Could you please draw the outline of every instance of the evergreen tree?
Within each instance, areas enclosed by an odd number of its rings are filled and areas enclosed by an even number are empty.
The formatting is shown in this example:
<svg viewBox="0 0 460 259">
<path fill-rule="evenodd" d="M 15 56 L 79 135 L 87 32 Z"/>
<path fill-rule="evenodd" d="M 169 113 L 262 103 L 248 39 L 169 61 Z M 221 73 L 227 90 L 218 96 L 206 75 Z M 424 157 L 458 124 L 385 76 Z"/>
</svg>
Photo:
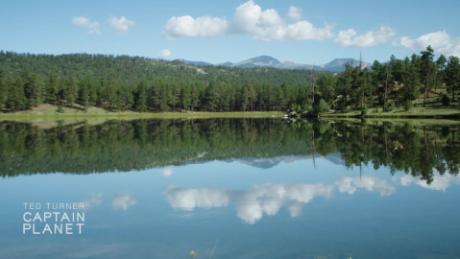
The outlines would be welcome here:
<svg viewBox="0 0 460 259">
<path fill-rule="evenodd" d="M 42 91 L 41 87 L 42 87 L 36 75 L 34 74 L 27 73 L 21 77 L 25 79 L 25 81 L 23 87 L 24 88 L 25 102 L 26 109 L 30 109 L 30 108 L 39 104 L 42 103 Z"/>
<path fill-rule="evenodd" d="M 0 113 L 3 110 L 7 99 L 7 90 L 6 92 L 4 73 L 1 69 L 0 71 Z"/>
<path fill-rule="evenodd" d="M 134 110 L 136 111 L 143 112 L 147 111 L 147 96 L 146 83 L 144 82 L 140 82 L 138 85 L 136 90 L 134 94 Z"/>
<path fill-rule="evenodd" d="M 24 110 L 26 107 L 26 99 L 24 93 L 24 87 L 23 80 L 19 77 L 15 78 L 11 78 L 9 82 L 7 82 L 7 88 L 8 94 L 7 92 L 6 109 L 9 111 L 13 111 Z"/>
<path fill-rule="evenodd" d="M 425 107 L 426 103 L 426 102 L 432 86 L 435 71 L 435 67 L 433 61 L 434 53 L 433 55 L 434 51 L 430 46 L 428 46 L 425 51 L 421 51 L 421 62 L 420 66 L 421 78 L 424 85 L 424 99 L 423 103 Z"/>
<path fill-rule="evenodd" d="M 456 94 L 460 91 L 460 65 L 459 58 L 457 57 L 452 57 L 454 56 L 450 57 L 446 67 L 445 76 L 445 78 L 446 84 L 451 95 L 451 102 L 455 101 Z"/>
<path fill-rule="evenodd" d="M 204 103 L 203 101 L 204 106 L 204 110 L 213 111 L 218 111 L 219 107 L 218 108 L 219 102 L 219 95 L 217 91 L 216 86 L 212 83 L 210 83 L 206 89 L 204 96 Z"/>
</svg>

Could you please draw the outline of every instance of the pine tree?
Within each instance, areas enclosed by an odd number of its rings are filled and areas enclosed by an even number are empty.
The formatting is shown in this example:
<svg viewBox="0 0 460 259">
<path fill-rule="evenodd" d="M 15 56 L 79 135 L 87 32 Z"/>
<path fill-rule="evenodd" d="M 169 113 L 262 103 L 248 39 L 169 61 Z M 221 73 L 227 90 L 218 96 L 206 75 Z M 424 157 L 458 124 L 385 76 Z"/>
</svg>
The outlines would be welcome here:
<svg viewBox="0 0 460 259">
<path fill-rule="evenodd" d="M 59 85 L 59 81 L 58 76 L 54 73 L 50 73 L 46 82 L 45 95 L 44 99 L 45 103 L 56 104 L 57 104 L 57 97 Z"/>
<path fill-rule="evenodd" d="M 21 77 L 25 80 L 23 85 L 24 89 L 24 93 L 26 101 L 25 103 L 26 107 L 26 109 L 30 109 L 30 108 L 39 104 L 42 103 L 42 92 L 41 85 L 36 75 L 30 73 L 26 73 Z"/>
<path fill-rule="evenodd" d="M 26 101 L 24 93 L 24 85 L 22 80 L 20 76 L 16 78 L 12 78 L 10 82 L 7 83 L 8 93 L 8 98 L 6 102 L 6 107 L 8 111 L 13 111 L 24 110 L 26 107 Z"/>
<path fill-rule="evenodd" d="M 454 102 L 457 92 L 460 91 L 460 65 L 459 58 L 457 57 L 452 57 L 454 56 L 450 57 L 446 67 L 445 74 L 446 72 L 446 84 L 451 95 L 451 102 Z"/>
<path fill-rule="evenodd" d="M 143 112 L 147 111 L 147 96 L 146 83 L 144 82 L 140 82 L 138 85 L 136 90 L 134 94 L 134 110 L 141 112 Z"/>
<path fill-rule="evenodd" d="M 434 54 L 432 53 L 434 52 L 431 46 L 428 46 L 425 51 L 421 51 L 421 71 L 420 69 L 422 81 L 424 85 L 424 98 L 423 103 L 424 107 L 426 105 L 426 101 L 430 92 L 433 81 L 435 70 L 434 64 L 433 61 Z"/>
<path fill-rule="evenodd" d="M 1 69 L 0 71 L 0 113 L 3 110 L 7 99 L 7 90 L 6 92 L 4 73 Z"/>
<path fill-rule="evenodd" d="M 180 100 L 182 109 L 187 110 L 191 110 L 191 102 L 192 104 L 191 95 L 191 87 L 189 87 L 185 86 L 187 87 L 182 87 L 180 91 Z"/>
</svg>

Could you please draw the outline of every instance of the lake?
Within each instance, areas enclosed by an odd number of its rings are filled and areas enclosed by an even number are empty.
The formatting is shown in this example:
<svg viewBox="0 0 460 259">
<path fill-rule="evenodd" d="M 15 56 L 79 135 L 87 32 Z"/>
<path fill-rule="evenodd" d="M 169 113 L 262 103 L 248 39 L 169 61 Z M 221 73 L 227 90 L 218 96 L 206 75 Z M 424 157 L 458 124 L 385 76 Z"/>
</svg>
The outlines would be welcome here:
<svg viewBox="0 0 460 259">
<path fill-rule="evenodd" d="M 102 123 L 34 123 L 0 122 L 0 258 L 293 258 L 331 259 L 336 258 L 460 258 L 460 124 L 419 122 L 351 121 L 288 122 L 280 119 L 215 119 L 211 120 L 160 120 L 110 121 Z M 58 229 L 61 224 L 69 224 L 73 231 Z M 71 218 L 74 213 L 79 213 L 85 218 Z M 65 212 L 69 220 L 61 218 Z M 82 205 L 75 209 L 72 204 Z"/>
</svg>

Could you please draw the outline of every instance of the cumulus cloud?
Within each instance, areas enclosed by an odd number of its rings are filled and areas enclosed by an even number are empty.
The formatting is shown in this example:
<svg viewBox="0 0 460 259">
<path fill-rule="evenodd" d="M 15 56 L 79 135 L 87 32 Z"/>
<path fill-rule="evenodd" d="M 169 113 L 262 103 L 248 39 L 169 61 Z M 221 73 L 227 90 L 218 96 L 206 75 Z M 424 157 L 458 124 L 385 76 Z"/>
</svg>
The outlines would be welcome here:
<svg viewBox="0 0 460 259">
<path fill-rule="evenodd" d="M 283 207 L 287 209 L 291 217 L 296 217 L 300 215 L 303 206 L 320 197 L 325 198 L 329 198 L 337 190 L 341 193 L 354 194 L 358 189 L 362 189 L 372 192 L 377 192 L 382 196 L 391 195 L 396 189 L 387 181 L 372 177 L 345 177 L 332 184 L 266 184 L 256 185 L 250 189 L 245 191 L 230 190 L 217 188 L 171 188 L 166 191 L 165 195 L 168 201 L 173 208 L 189 211 L 200 208 L 212 208 L 225 207 L 232 203 L 235 207 L 237 215 L 240 219 L 249 224 L 253 224 L 259 221 L 265 216 L 272 216 L 277 214 Z"/>
<path fill-rule="evenodd" d="M 133 196 L 128 193 L 122 193 L 120 194 L 119 194 L 114 198 L 112 202 L 112 206 L 113 208 L 118 210 L 122 210 L 126 211 L 127 209 L 131 207 L 137 203 L 137 201 Z"/>
<path fill-rule="evenodd" d="M 460 56 L 460 39 L 455 39 L 449 35 L 446 31 L 437 31 L 422 35 L 417 38 L 403 37 L 400 40 L 400 44 L 405 47 L 410 49 L 419 50 L 424 49 L 428 46 L 430 46 L 436 51 L 443 54 L 450 56 Z"/>
<path fill-rule="evenodd" d="M 173 38 L 180 37 L 207 37 L 216 36 L 228 33 L 243 34 L 252 35 L 254 38 L 262 40 L 321 40 L 333 37 L 332 27 L 327 25 L 323 27 L 317 27 L 306 20 L 301 20 L 300 8 L 291 7 L 288 13 L 288 19 L 295 22 L 290 23 L 285 21 L 275 9 L 269 9 L 263 10 L 261 6 L 257 5 L 254 1 L 250 0 L 242 4 L 236 8 L 233 20 L 229 21 L 223 18 L 206 16 L 196 17 L 188 16 L 174 16 L 169 19 L 164 29 L 166 35 Z"/>
<path fill-rule="evenodd" d="M 254 1 L 251 0 L 237 7 L 234 16 L 234 27 L 237 32 L 247 33 L 254 36 L 255 38 L 263 40 L 321 40 L 331 38 L 333 34 L 331 26 L 317 27 L 308 21 L 304 20 L 297 21 L 293 23 L 287 23 L 278 13 L 275 9 L 269 9 L 263 10 L 261 6 L 257 5 Z M 294 9 L 291 8 L 288 17 L 293 19 L 293 16 L 297 16 L 297 20 L 300 19 L 300 10 L 296 8 Z"/>
<path fill-rule="evenodd" d="M 394 37 L 396 33 L 392 28 L 386 26 L 382 26 L 377 30 L 373 31 L 369 31 L 364 34 L 358 34 L 356 30 L 352 29 L 343 30 L 339 32 L 336 38 L 336 42 L 345 47 L 370 47 L 385 43 L 389 41 Z"/>
<path fill-rule="evenodd" d="M 109 19 L 109 23 L 111 27 L 118 31 L 123 32 L 125 32 L 129 30 L 130 28 L 131 27 L 135 25 L 135 22 L 130 20 L 123 16 L 119 17 L 112 17 Z"/>
<path fill-rule="evenodd" d="M 297 21 L 301 19 L 302 18 L 301 9 L 297 7 L 293 6 L 290 6 L 287 14 L 288 18 L 292 20 L 293 21 Z"/>
<path fill-rule="evenodd" d="M 227 31 L 228 27 L 228 22 L 224 19 L 216 17 L 205 16 L 197 17 L 196 18 L 186 15 L 188 16 L 175 16 L 170 18 L 167 23 L 164 29 L 166 35 L 173 38 L 182 37 L 206 37 L 217 36 L 223 34 Z"/>
<path fill-rule="evenodd" d="M 100 31 L 100 26 L 99 22 L 93 21 L 89 18 L 84 16 L 77 16 L 79 17 L 74 17 L 72 20 L 72 24 L 73 24 L 78 27 L 87 29 L 89 32 L 90 33 L 99 33 Z"/>
</svg>

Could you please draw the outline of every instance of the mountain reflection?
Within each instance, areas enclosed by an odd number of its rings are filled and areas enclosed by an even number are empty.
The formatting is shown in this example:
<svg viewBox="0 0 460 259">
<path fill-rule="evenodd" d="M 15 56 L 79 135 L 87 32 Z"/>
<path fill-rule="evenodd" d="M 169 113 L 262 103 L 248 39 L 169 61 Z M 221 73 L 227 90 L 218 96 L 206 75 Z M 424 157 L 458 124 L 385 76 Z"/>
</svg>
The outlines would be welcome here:
<svg viewBox="0 0 460 259">
<path fill-rule="evenodd" d="M 435 174 L 449 174 L 454 176 L 458 174 L 460 163 L 460 126 L 456 124 L 443 126 L 419 126 L 408 123 L 361 123 L 340 121 L 311 123 L 305 122 L 289 124 L 280 119 L 215 119 L 211 120 L 159 120 L 111 121 L 97 125 L 83 123 L 46 128 L 24 123 L 0 122 L 0 172 L 3 177 L 29 174 L 58 172 L 83 174 L 87 173 L 141 170 L 160 166 L 165 177 L 172 174 L 171 166 L 215 160 L 236 161 L 260 168 L 269 168 L 275 166 L 281 162 L 292 161 L 299 158 L 322 156 L 334 163 L 349 167 L 371 164 L 375 168 L 388 167 L 392 173 L 400 171 L 429 183 L 433 182 Z"/>
</svg>

